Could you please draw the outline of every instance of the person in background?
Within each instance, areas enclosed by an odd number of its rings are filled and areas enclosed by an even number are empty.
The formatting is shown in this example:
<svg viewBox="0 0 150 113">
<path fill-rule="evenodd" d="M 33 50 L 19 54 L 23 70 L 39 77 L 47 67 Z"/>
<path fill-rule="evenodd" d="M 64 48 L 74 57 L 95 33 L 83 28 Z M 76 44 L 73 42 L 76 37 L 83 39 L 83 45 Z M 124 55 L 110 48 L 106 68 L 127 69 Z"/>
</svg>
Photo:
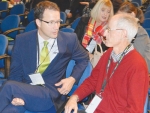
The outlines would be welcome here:
<svg viewBox="0 0 150 113">
<path fill-rule="evenodd" d="M 113 5 L 114 10 L 114 14 L 116 14 L 120 7 L 123 2 L 123 0 L 111 0 L 111 1 Z"/>
<path fill-rule="evenodd" d="M 144 17 L 143 13 L 141 9 L 137 8 L 130 2 L 124 2 L 120 7 L 118 13 L 126 13 L 130 14 L 134 17 L 138 18 L 139 20 L 138 31 L 135 37 L 134 37 L 135 39 L 133 41 L 133 45 L 137 51 L 141 54 L 147 63 L 149 72 L 150 74 L 150 41 L 148 33 L 146 31 L 140 24 L 141 23 L 144 21 Z"/>
<path fill-rule="evenodd" d="M 89 53 L 92 53 L 95 47 L 96 45 L 97 47 L 97 43 L 100 44 L 101 44 L 102 41 L 100 35 L 103 36 L 105 28 L 107 27 L 107 23 L 109 19 L 113 14 L 113 8 L 112 4 L 110 0 L 99 0 L 91 11 L 91 16 L 88 23 L 85 34 L 84 34 L 82 42 L 83 47 L 86 48 Z"/>
<path fill-rule="evenodd" d="M 1 87 L 0 94 L 0 113 L 9 113 L 11 110 L 11 113 L 23 113 L 27 110 L 35 112 L 40 112 L 45 111 L 49 109 L 54 106 L 56 110 L 66 101 L 67 95 L 70 91 L 73 85 L 77 84 L 85 69 L 88 64 L 89 60 L 87 52 L 83 48 L 79 43 L 77 37 L 75 33 L 66 33 L 59 31 L 60 23 L 61 22 L 60 15 L 60 11 L 58 7 L 55 3 L 47 1 L 42 1 L 36 6 L 34 14 L 35 14 L 35 21 L 39 29 L 25 33 L 21 34 L 16 37 L 15 44 L 12 53 L 11 65 L 10 70 L 10 75 L 7 82 Z M 65 72 L 67 67 L 70 60 L 74 60 L 76 64 L 74 67 L 70 77 L 66 78 Z M 38 77 L 41 82 L 37 83 L 32 81 Z"/>
<path fill-rule="evenodd" d="M 71 113 L 72 108 L 73 109 L 75 113 L 77 113 L 77 102 L 78 102 L 86 97 L 93 92 L 96 94 L 93 100 L 91 101 L 92 105 L 89 105 L 87 109 L 86 108 L 86 112 L 90 113 L 143 113 L 144 109 L 144 106 L 148 90 L 148 71 L 146 63 L 142 56 L 138 53 L 134 47 L 131 42 L 137 33 L 138 29 L 138 26 L 137 19 L 132 16 L 128 14 L 116 14 L 109 20 L 107 28 L 104 34 L 105 37 L 106 35 L 106 40 L 103 42 L 107 45 L 106 46 L 110 47 L 103 55 L 89 77 L 83 82 L 70 98 L 65 107 L 65 113 Z M 89 110 L 92 110 L 92 112 L 89 112 Z M 93 106 L 92 108 L 89 106 Z"/>
</svg>

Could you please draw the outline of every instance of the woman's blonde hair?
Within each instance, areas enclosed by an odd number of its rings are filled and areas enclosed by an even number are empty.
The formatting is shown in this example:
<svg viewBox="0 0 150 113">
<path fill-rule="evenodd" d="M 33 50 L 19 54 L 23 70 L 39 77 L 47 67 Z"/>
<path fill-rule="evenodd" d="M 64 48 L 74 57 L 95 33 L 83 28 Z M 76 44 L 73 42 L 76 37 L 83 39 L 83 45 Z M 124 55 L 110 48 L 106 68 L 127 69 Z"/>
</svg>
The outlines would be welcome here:
<svg viewBox="0 0 150 113">
<path fill-rule="evenodd" d="M 97 21 L 99 21 L 99 17 L 100 13 L 99 13 L 103 6 L 105 6 L 110 7 L 110 11 L 111 9 L 109 18 L 113 16 L 114 13 L 113 8 L 112 2 L 109 0 L 98 0 L 98 1 L 95 5 L 93 9 L 91 11 L 91 17 Z"/>
</svg>

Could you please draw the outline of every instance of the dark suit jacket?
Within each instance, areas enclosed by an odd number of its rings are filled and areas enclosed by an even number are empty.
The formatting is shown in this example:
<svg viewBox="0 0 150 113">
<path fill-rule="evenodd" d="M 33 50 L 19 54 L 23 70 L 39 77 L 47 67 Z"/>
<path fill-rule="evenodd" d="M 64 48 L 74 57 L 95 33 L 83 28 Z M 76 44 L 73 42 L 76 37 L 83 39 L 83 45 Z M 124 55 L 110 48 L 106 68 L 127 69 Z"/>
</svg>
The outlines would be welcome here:
<svg viewBox="0 0 150 113">
<path fill-rule="evenodd" d="M 83 49 L 79 43 L 75 33 L 65 33 L 60 31 L 58 34 L 57 41 L 59 52 L 55 58 L 52 61 L 48 67 L 42 75 L 45 82 L 45 86 L 49 88 L 51 96 L 55 104 L 55 105 L 57 109 L 65 98 L 66 100 L 66 96 L 62 96 L 57 90 L 54 84 L 58 82 L 63 78 L 65 78 L 65 74 L 66 68 L 68 64 L 71 59 L 75 60 L 76 64 L 73 71 L 71 76 L 73 76 L 76 80 L 78 82 L 82 74 L 88 63 L 88 56 L 87 52 Z M 28 75 L 35 72 L 37 65 L 37 30 L 21 34 L 16 37 L 16 39 L 12 54 L 11 64 L 10 75 L 8 79 L 26 83 L 28 84 L 32 82 L 31 81 Z"/>
</svg>

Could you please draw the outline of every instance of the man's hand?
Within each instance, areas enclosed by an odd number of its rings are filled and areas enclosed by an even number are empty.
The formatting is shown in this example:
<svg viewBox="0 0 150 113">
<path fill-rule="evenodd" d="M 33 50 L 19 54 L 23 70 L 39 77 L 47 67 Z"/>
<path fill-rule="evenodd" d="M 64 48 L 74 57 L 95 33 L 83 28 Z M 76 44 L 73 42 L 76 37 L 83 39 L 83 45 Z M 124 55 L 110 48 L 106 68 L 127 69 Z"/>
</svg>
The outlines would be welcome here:
<svg viewBox="0 0 150 113">
<path fill-rule="evenodd" d="M 74 85 L 75 81 L 76 80 L 72 77 L 68 77 L 68 78 L 63 79 L 59 82 L 54 85 L 57 86 L 61 86 L 62 84 L 62 87 L 61 88 L 57 88 L 57 90 L 61 93 L 59 94 L 67 95 L 70 91 L 71 90 L 73 85 Z"/>
<path fill-rule="evenodd" d="M 25 103 L 23 99 L 19 98 L 14 98 L 11 103 L 16 106 L 21 106 L 25 105 Z"/>
<path fill-rule="evenodd" d="M 77 113 L 78 107 L 77 106 L 78 96 L 76 95 L 72 95 L 65 106 L 65 113 L 71 113 L 72 110 L 74 110 L 74 113 Z"/>
</svg>

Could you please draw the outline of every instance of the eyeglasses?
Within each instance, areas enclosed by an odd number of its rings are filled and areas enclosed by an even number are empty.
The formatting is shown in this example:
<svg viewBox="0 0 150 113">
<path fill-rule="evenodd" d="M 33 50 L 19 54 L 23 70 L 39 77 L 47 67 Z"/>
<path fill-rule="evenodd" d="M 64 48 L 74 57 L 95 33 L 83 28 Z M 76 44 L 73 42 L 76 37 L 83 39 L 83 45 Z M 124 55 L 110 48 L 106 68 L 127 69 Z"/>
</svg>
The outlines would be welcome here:
<svg viewBox="0 0 150 113">
<path fill-rule="evenodd" d="M 111 30 L 108 26 L 105 30 L 106 32 L 107 30 L 109 34 L 111 31 L 120 30 L 125 30 L 123 29 L 113 29 Z"/>
<path fill-rule="evenodd" d="M 61 19 L 57 21 L 52 21 L 54 20 L 47 22 L 49 21 L 47 21 L 40 19 L 39 20 L 44 22 L 48 24 L 50 26 L 55 25 L 56 22 L 57 26 L 59 24 L 64 20 Z"/>
</svg>

